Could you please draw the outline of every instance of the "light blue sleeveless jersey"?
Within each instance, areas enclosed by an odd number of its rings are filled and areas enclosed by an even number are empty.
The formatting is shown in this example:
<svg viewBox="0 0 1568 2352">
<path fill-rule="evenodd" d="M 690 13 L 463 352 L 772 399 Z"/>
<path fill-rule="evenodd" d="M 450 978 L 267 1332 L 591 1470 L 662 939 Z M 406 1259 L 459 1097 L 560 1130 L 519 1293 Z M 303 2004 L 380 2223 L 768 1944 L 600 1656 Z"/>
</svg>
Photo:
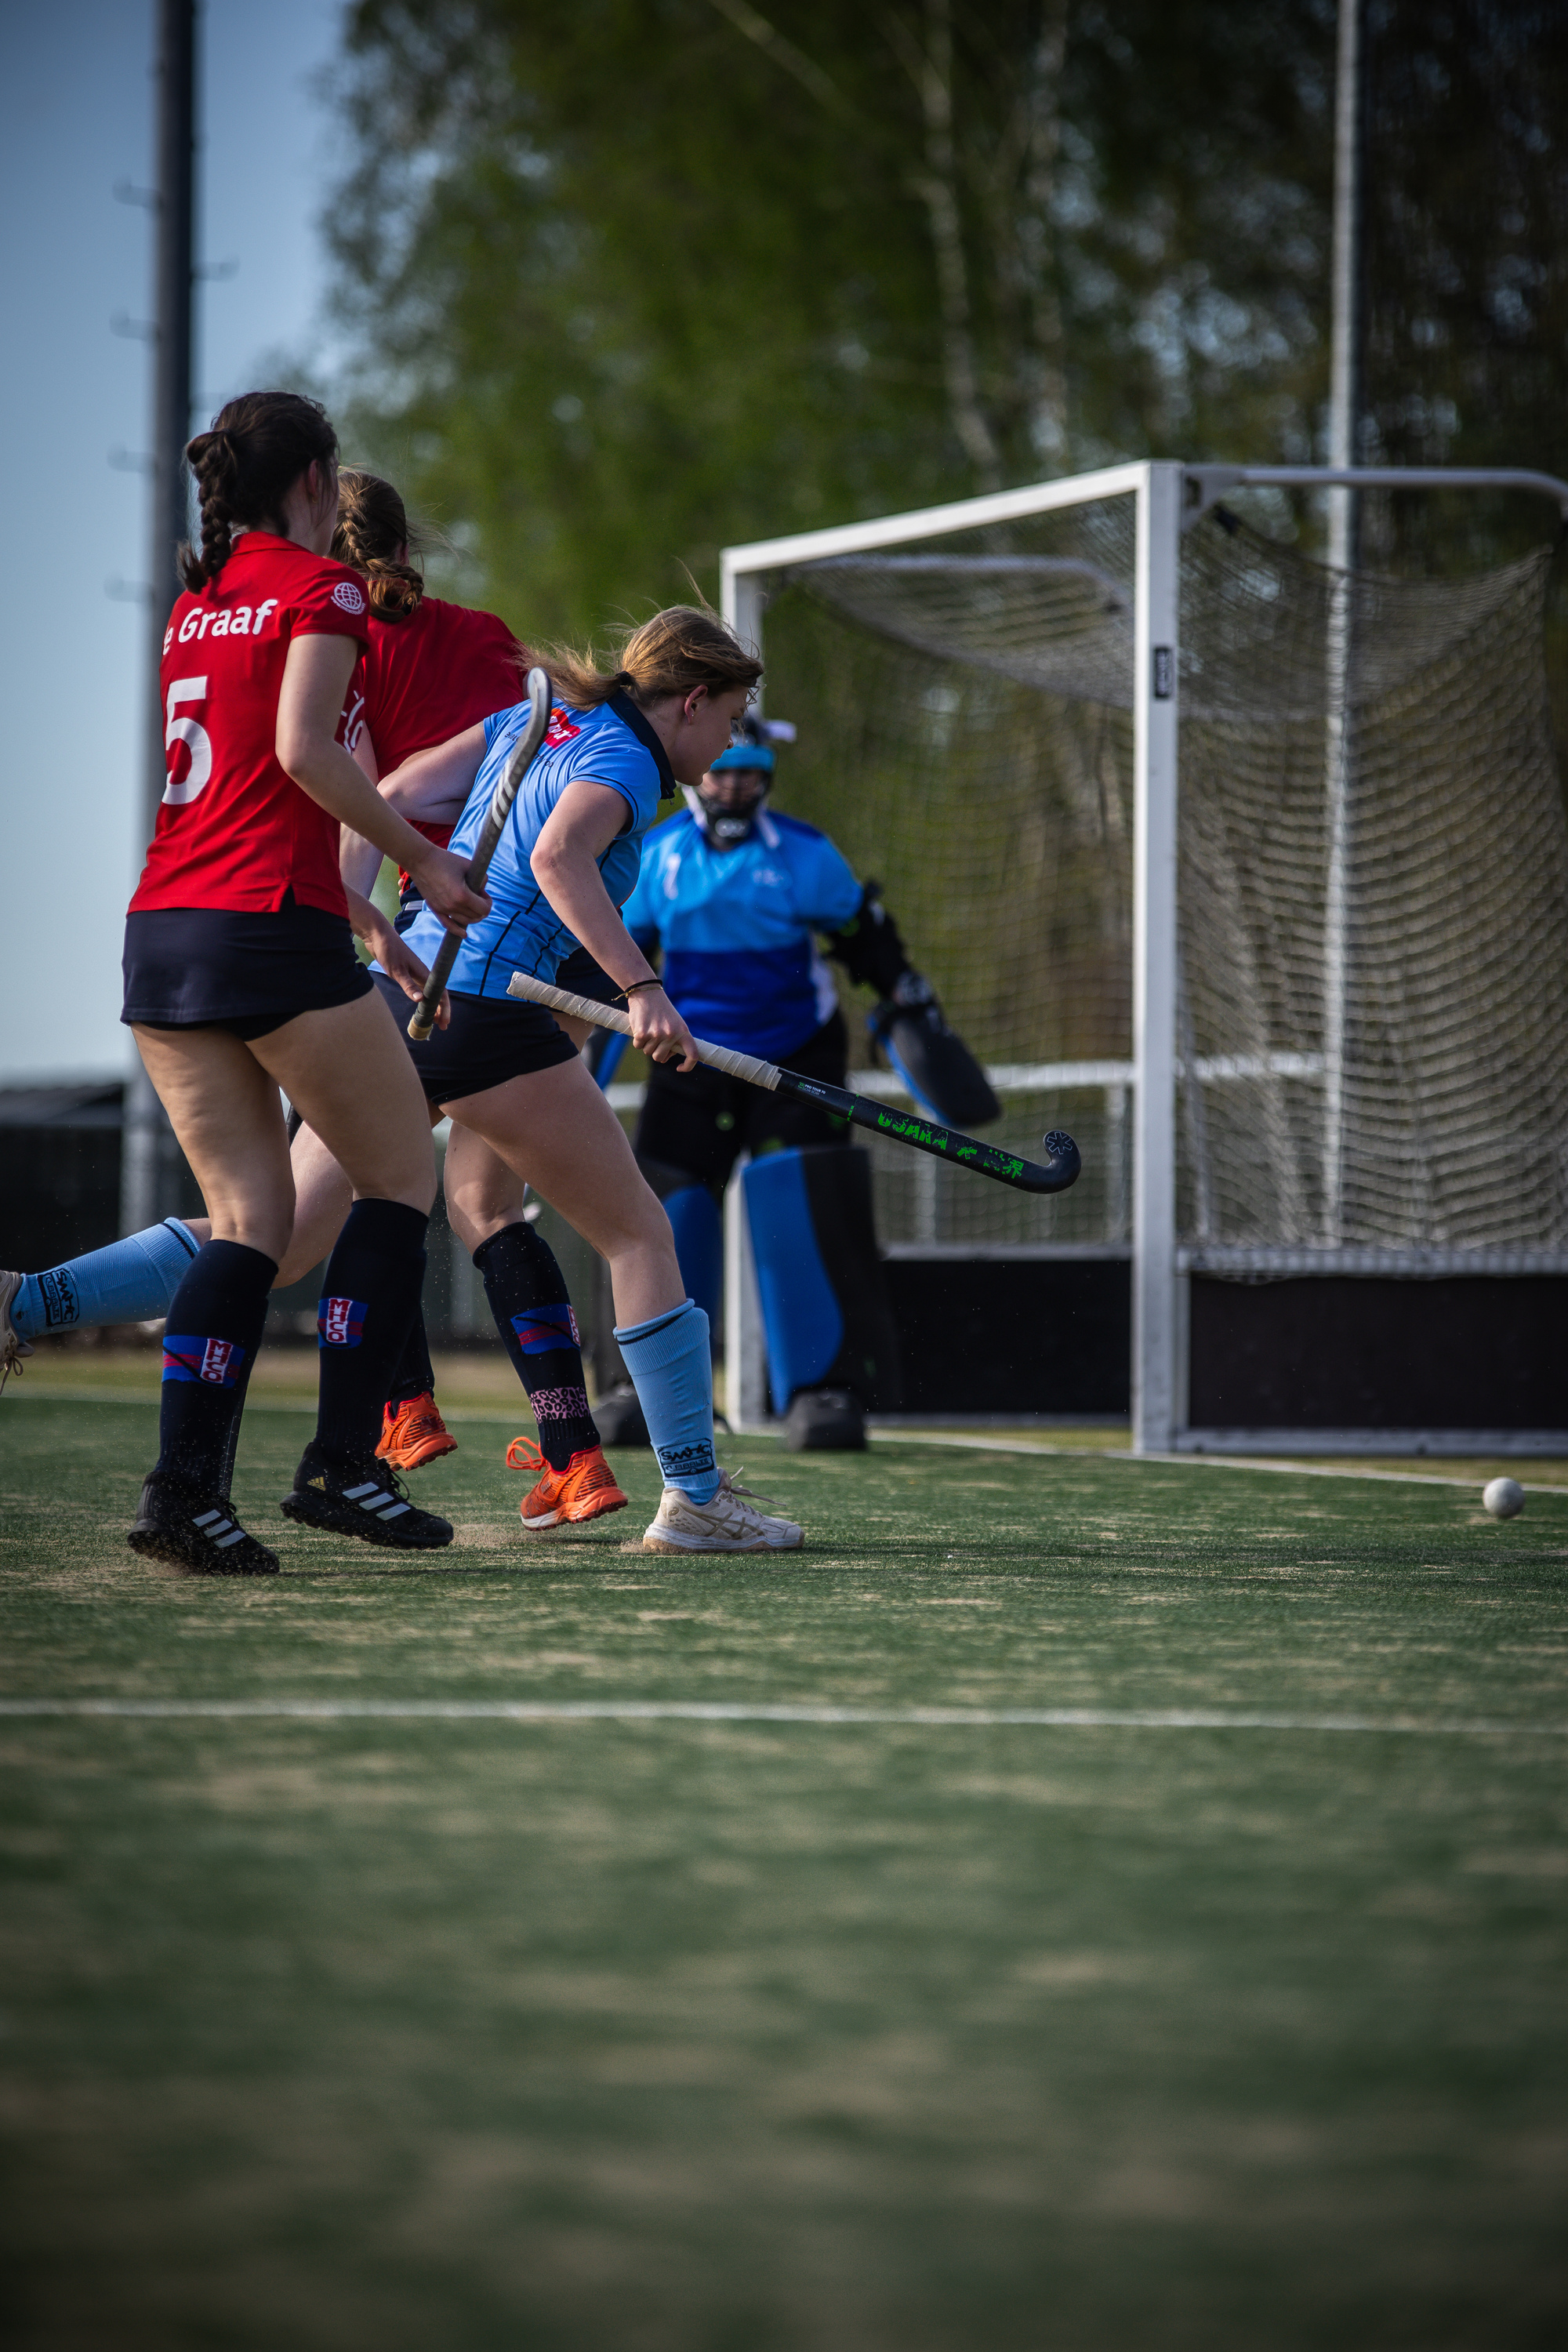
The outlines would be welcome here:
<svg viewBox="0 0 1568 2352">
<path fill-rule="evenodd" d="M 663 984 L 695 1035 L 776 1061 L 799 1047 L 837 1008 L 834 981 L 815 944 L 814 930 L 838 930 L 857 915 L 864 894 L 849 866 L 828 837 L 805 823 L 766 809 L 760 811 L 749 837 L 730 852 L 711 849 L 693 816 L 683 813 L 659 827 L 646 844 L 637 886 L 622 910 L 626 928 L 645 949 L 657 938 L 663 947 Z"/>
<path fill-rule="evenodd" d="M 553 705 L 545 742 L 526 773 L 492 860 L 486 887 L 492 902 L 491 914 L 469 929 L 454 965 L 449 986 L 461 994 L 504 997 L 513 971 L 553 980 L 559 965 L 579 944 L 553 910 L 531 872 L 531 851 L 568 782 L 591 782 L 620 792 L 629 806 L 629 824 L 597 860 L 611 901 L 621 906 L 637 883 L 643 840 L 662 798 L 674 793 L 676 782 L 658 738 L 629 699 L 620 695 L 590 712 Z M 487 751 L 449 845 L 454 855 L 472 853 L 498 779 L 529 717 L 526 701 L 484 720 Z M 405 935 L 408 945 L 427 964 L 432 963 L 446 931 L 438 917 L 424 907 Z"/>
</svg>

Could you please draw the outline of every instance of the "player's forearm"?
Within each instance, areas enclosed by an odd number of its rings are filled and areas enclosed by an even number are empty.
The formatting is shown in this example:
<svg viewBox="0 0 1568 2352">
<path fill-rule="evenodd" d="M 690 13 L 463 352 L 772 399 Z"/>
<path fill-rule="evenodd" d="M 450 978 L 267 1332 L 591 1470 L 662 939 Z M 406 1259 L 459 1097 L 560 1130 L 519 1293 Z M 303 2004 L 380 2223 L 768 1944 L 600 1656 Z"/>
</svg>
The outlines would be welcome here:
<svg viewBox="0 0 1568 2352">
<path fill-rule="evenodd" d="M 605 887 L 595 858 L 574 845 L 547 847 L 542 842 L 535 846 L 531 861 L 532 872 L 552 908 L 583 946 L 623 990 L 631 981 L 654 977 L 651 966 L 626 929 Z"/>
<path fill-rule="evenodd" d="M 412 872 L 416 869 L 432 845 L 390 806 L 378 788 L 371 784 L 352 756 L 334 741 L 279 746 L 279 759 L 295 783 L 344 826 Z"/>
<path fill-rule="evenodd" d="M 349 885 L 345 881 L 345 896 L 351 929 L 374 953 L 378 951 L 380 943 L 388 927 L 385 919 L 367 897 Z"/>
<path fill-rule="evenodd" d="M 455 823 L 461 814 L 486 752 L 483 726 L 413 755 L 377 782 L 380 793 L 401 815 L 433 824 Z"/>
<path fill-rule="evenodd" d="M 340 840 L 340 871 L 346 891 L 368 900 L 383 864 L 383 854 L 375 845 L 345 825 L 342 830 Z"/>
</svg>

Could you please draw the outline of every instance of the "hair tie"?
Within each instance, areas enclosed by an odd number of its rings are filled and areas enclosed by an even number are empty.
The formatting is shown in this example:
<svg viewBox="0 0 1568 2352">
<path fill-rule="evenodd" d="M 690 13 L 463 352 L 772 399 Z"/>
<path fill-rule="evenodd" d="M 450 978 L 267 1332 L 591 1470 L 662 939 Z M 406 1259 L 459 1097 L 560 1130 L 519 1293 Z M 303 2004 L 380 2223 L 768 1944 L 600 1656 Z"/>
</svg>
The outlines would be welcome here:
<svg viewBox="0 0 1568 2352">
<path fill-rule="evenodd" d="M 634 690 L 636 683 L 635 677 L 628 671 L 622 669 L 615 673 L 611 682 L 615 688 L 623 692 Z"/>
</svg>

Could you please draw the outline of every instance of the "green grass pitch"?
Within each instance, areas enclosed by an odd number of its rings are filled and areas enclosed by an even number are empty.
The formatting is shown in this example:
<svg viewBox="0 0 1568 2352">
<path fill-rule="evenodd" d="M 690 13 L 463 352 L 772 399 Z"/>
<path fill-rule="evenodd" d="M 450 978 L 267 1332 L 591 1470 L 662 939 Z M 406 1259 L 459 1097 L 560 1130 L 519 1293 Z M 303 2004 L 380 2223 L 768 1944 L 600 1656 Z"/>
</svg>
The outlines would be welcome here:
<svg viewBox="0 0 1568 2352">
<path fill-rule="evenodd" d="M 7 2342 L 20 2352 L 287 2347 L 296 2352 L 1153 2352 L 1546 2347 L 1563 2341 L 1564 2262 L 1568 1493 L 1498 1527 L 1465 1488 L 943 1450 L 881 1438 L 868 1456 L 787 1457 L 763 1440 L 727 1444 L 811 1538 L 795 1559 L 676 1562 L 629 1550 L 656 1499 L 647 1457 L 620 1455 L 634 1508 L 575 1537 L 523 1542 L 500 1425 L 463 1425 L 461 1452 L 416 1487 L 460 1523 L 453 1551 L 412 1561 L 291 1530 L 274 1509 L 308 1422 L 277 1408 L 249 1416 L 237 1497 L 286 1567 L 262 1585 L 165 1580 L 121 1543 L 155 1427 L 149 1403 L 68 1403 L 33 1394 L 0 1405 L 5 1698 L 316 1702 L 323 1715 L 1 1718 Z M 1285 1725 L 368 1717 L 331 1706 L 524 1700 L 1282 1717 Z"/>
</svg>

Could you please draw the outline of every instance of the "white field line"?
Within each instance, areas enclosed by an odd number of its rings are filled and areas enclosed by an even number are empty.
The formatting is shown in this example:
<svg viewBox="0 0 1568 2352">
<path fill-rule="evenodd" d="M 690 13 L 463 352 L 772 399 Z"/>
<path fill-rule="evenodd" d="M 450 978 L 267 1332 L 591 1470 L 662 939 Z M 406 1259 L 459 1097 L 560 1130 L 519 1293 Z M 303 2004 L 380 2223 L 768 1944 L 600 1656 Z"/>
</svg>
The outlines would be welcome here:
<svg viewBox="0 0 1568 2352">
<path fill-rule="evenodd" d="M 1272 1731 L 1445 1737 L 1568 1737 L 1568 1724 L 1517 1723 L 1197 1709 L 1128 1710 L 1081 1708 L 881 1708 L 810 1705 L 622 1700 L 574 1702 L 262 1699 L 237 1700 L 0 1698 L 0 1718 L 208 1720 L 402 1721 L 546 1723 L 583 1721 L 674 1722 L 866 1727 L 1098 1728 Z"/>
<path fill-rule="evenodd" d="M 1474 1476 L 1408 1472 L 1264 1457 L 1168 1453 L 1135 1454 L 1126 1448 L 1068 1447 L 1008 1439 L 954 1435 L 905 1430 L 880 1432 L 871 1431 L 872 1444 L 910 1444 L 994 1451 L 1047 1459 L 1069 1458 L 1137 1467 L 1152 1463 L 1170 1466 L 1207 1467 L 1272 1474 L 1437 1485 L 1475 1489 L 1486 1482 Z M 1568 1486 L 1521 1483 L 1527 1494 L 1568 1495 Z"/>
<path fill-rule="evenodd" d="M 1074 1447 L 994 1437 L 954 1435 L 905 1429 L 884 1431 L 869 1432 L 872 1448 L 901 1444 L 999 1452 L 1038 1459 L 1073 1459 L 1138 1467 L 1147 1464 L 1283 1475 L 1435 1485 L 1473 1489 L 1484 1483 L 1473 1476 L 1410 1472 L 1263 1457 L 1168 1453 L 1136 1455 L 1125 1448 Z M 71 1388 L 10 1391 L 41 1402 L 156 1405 L 158 1393 Z M 521 1404 L 512 1412 L 480 1407 L 442 1406 L 443 1417 L 449 1423 L 513 1426 L 530 1417 Z M 246 1412 L 315 1412 L 315 1400 L 290 1400 L 247 1397 Z M 1528 1495 L 1568 1496 L 1568 1486 L 1520 1482 Z M 769 1430 L 748 1430 L 735 1434 L 773 1434 Z"/>
</svg>

